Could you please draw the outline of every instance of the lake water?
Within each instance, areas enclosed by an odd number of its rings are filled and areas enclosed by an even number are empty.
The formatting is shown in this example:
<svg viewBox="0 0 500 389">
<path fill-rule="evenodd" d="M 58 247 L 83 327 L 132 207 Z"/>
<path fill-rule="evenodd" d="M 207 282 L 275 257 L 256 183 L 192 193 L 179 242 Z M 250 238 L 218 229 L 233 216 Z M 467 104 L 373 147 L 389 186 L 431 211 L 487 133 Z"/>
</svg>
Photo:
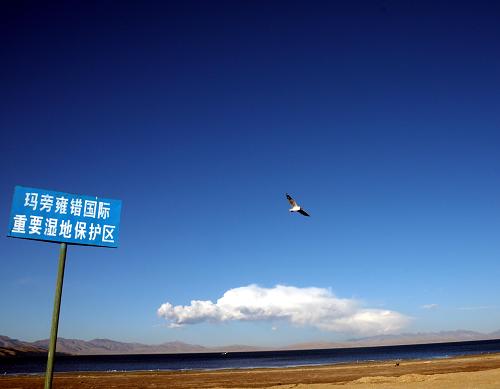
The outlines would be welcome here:
<svg viewBox="0 0 500 389">
<path fill-rule="evenodd" d="M 212 369 L 263 368 L 335 364 L 349 362 L 360 362 L 405 359 L 423 359 L 446 358 L 462 355 L 493 353 L 500 353 L 500 340 L 413 345 L 313 350 L 287 351 L 244 352 L 216 353 L 162 354 L 120 355 L 70 356 L 57 356 L 55 363 L 55 372 L 100 371 L 154 371 Z M 0 358 L 0 374 L 39 374 L 45 372 L 46 364 L 46 355 L 37 357 Z"/>
</svg>

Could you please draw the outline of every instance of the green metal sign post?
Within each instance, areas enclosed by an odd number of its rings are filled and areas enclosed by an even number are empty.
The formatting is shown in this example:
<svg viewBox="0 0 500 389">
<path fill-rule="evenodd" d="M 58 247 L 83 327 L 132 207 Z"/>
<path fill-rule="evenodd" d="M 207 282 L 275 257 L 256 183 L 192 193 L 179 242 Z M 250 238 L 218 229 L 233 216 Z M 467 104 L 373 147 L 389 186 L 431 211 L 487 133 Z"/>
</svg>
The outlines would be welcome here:
<svg viewBox="0 0 500 389">
<path fill-rule="evenodd" d="M 122 204 L 121 200 L 61 192 L 21 186 L 15 186 L 9 221 L 8 237 L 60 243 L 59 262 L 53 312 L 44 389 L 51 389 L 52 385 L 62 292 L 67 249 L 67 244 L 72 244 L 114 248 L 118 247 Z"/>
<path fill-rule="evenodd" d="M 59 259 L 58 274 L 57 278 L 52 319 L 50 340 L 49 347 L 44 389 L 51 389 L 52 387 L 54 359 L 56 348 L 60 309 L 62 293 L 67 248 L 67 243 L 61 243 L 60 248 Z"/>
</svg>

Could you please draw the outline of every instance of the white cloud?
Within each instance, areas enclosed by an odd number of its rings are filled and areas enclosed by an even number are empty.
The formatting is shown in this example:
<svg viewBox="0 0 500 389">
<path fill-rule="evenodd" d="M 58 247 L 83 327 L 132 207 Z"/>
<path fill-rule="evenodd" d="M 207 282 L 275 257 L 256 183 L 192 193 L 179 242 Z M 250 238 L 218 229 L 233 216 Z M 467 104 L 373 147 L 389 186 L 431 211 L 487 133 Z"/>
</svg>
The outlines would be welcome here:
<svg viewBox="0 0 500 389">
<path fill-rule="evenodd" d="M 298 326 L 310 326 L 329 331 L 369 335 L 391 333 L 398 330 L 407 324 L 409 320 L 406 316 L 394 311 L 378 309 L 363 308 L 358 301 L 351 299 L 344 299 L 338 298 L 328 289 L 312 287 L 306 288 L 278 285 L 273 288 L 264 288 L 257 285 L 251 285 L 228 290 L 216 303 L 209 301 L 193 300 L 189 306 L 174 306 L 167 302 L 161 305 L 157 312 L 160 317 L 164 317 L 169 322 L 171 327 L 176 327 L 204 322 L 218 323 L 232 321 L 247 321 L 284 320 Z"/>
<path fill-rule="evenodd" d="M 422 309 L 434 309 L 438 308 L 438 304 L 433 303 L 431 304 L 426 304 L 421 306 Z"/>
</svg>

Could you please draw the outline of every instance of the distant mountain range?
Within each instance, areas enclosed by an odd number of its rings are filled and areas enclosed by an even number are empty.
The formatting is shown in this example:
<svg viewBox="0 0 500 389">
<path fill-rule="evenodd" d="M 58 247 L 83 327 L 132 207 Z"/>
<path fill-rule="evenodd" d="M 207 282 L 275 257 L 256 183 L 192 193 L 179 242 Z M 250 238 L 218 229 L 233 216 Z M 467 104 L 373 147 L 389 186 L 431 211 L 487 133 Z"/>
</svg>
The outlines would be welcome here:
<svg viewBox="0 0 500 389">
<path fill-rule="evenodd" d="M 492 339 L 500 339 L 500 330 L 488 334 L 471 331 L 459 330 L 427 333 L 412 333 L 369 337 L 349 340 L 344 342 L 321 342 L 299 343 L 277 348 L 272 348 L 238 345 L 214 347 L 207 347 L 179 342 L 169 342 L 156 345 L 149 345 L 138 343 L 128 343 L 115 341 L 107 339 L 95 339 L 89 341 L 59 338 L 57 342 L 57 352 L 62 354 L 83 355 L 126 354 L 151 354 L 174 353 L 227 352 L 282 350 L 320 349 L 358 347 L 436 343 L 483 340 Z M 49 343 L 48 339 L 31 342 L 22 341 L 4 336 L 0 336 L 0 356 L 17 356 L 46 354 Z"/>
<path fill-rule="evenodd" d="M 366 347 L 419 344 L 438 343 L 469 341 L 496 339 L 500 339 L 500 330 L 487 334 L 478 332 L 463 330 L 458 330 L 454 331 L 447 331 L 423 333 L 407 333 L 396 335 L 385 335 L 354 339 L 343 342 L 319 342 L 301 343 L 290 345 L 285 349 L 312 349 L 335 348 Z"/>
</svg>

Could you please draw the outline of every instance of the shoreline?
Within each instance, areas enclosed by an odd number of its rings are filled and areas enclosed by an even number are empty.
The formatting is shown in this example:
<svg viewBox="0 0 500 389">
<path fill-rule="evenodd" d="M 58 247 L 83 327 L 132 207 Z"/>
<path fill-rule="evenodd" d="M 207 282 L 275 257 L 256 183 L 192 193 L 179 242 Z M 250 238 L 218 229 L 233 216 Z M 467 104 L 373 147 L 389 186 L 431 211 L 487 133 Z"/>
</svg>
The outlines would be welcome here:
<svg viewBox="0 0 500 389">
<path fill-rule="evenodd" d="M 282 371 L 297 369 L 303 369 L 347 367 L 368 366 L 375 364 L 394 364 L 396 363 L 403 364 L 423 362 L 428 363 L 435 361 L 473 358 L 477 358 L 489 356 L 500 356 L 500 353 L 489 353 L 467 354 L 451 356 L 427 358 L 397 359 L 368 360 L 332 363 L 304 364 L 280 366 L 279 367 L 273 366 L 266 367 L 262 366 L 250 367 L 231 367 L 209 368 L 162 369 L 136 370 L 93 370 L 54 372 L 54 375 L 72 375 L 93 374 L 97 375 L 106 374 L 134 374 L 179 373 L 205 373 L 215 372 L 268 371 L 273 370 Z M 44 377 L 46 372 L 37 372 L 33 373 L 0 373 L 0 377 L 22 377 L 26 376 L 33 377 Z"/>
<path fill-rule="evenodd" d="M 400 387 L 411 388 L 437 388 L 441 387 L 460 388 L 466 381 L 471 388 L 496 388 L 500 379 L 500 353 L 492 353 L 433 359 L 421 359 L 380 361 L 280 368 L 205 370 L 118 372 L 87 372 L 55 373 L 54 378 L 54 388 L 77 388 L 81 389 L 100 388 L 170 388 L 174 389 L 189 388 L 286 388 L 351 388 L 396 388 Z M 34 389 L 42 386 L 44 375 L 34 375 L 0 376 L 0 387 L 7 389 L 11 388 Z"/>
</svg>

